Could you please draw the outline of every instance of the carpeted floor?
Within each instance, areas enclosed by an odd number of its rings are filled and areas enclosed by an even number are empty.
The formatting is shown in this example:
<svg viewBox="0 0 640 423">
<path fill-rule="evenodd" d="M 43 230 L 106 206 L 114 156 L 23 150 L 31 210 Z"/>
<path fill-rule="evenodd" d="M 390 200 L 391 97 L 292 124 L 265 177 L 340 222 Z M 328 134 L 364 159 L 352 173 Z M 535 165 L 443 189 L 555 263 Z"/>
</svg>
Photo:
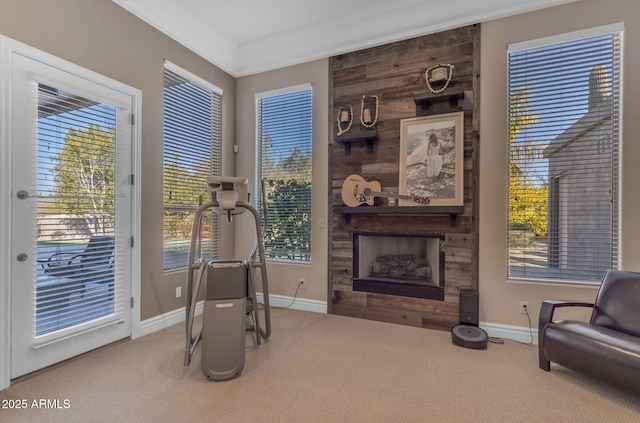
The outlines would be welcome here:
<svg viewBox="0 0 640 423">
<path fill-rule="evenodd" d="M 257 349 L 248 346 L 244 371 L 239 378 L 222 382 L 208 381 L 200 371 L 198 351 L 190 367 L 183 367 L 184 325 L 178 325 L 144 337 L 105 348 L 18 382 L 0 393 L 0 422 L 169 422 L 194 421 L 217 422 L 554 422 L 640 422 L 640 400 L 555 365 L 550 373 L 537 369 L 537 347 L 506 340 L 504 345 L 492 344 L 484 351 L 467 349 L 452 345 L 450 333 L 351 318 L 275 308 L 272 312 L 272 337 Z M 4 407 L 26 399 L 27 409 L 8 409 Z M 46 405 L 60 408 L 35 408 L 41 398 Z"/>
</svg>

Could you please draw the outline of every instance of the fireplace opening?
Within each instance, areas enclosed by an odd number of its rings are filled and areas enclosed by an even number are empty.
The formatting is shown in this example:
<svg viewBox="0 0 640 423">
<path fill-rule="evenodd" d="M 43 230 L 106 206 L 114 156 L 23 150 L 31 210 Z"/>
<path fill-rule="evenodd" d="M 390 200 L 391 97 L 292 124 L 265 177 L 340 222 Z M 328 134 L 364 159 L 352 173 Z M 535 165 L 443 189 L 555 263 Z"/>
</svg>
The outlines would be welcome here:
<svg viewBox="0 0 640 423">
<path fill-rule="evenodd" d="M 360 291 L 440 300 L 444 300 L 444 235 L 440 234 L 416 235 L 392 234 L 353 233 L 353 291 Z"/>
</svg>

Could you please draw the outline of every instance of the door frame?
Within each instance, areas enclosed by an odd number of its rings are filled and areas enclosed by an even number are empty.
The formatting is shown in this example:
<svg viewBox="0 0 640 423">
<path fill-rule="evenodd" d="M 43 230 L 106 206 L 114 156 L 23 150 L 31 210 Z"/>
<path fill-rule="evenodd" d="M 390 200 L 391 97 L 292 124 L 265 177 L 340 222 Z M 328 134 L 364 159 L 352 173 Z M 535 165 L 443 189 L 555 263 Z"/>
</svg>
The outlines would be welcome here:
<svg viewBox="0 0 640 423">
<path fill-rule="evenodd" d="M 133 182 L 131 224 L 133 240 L 130 272 L 132 305 L 131 310 L 131 339 L 141 336 L 140 325 L 140 306 L 141 204 L 141 186 L 140 182 L 141 160 L 141 125 L 140 121 L 142 94 L 140 90 L 117 81 L 12 39 L 0 35 L 0 235 L 0 309 L 0 390 L 8 388 L 11 382 L 11 281 L 12 267 L 15 262 L 11 256 L 12 223 L 11 208 L 12 185 L 11 158 L 11 126 L 12 58 L 14 54 L 19 54 L 108 86 L 115 87 L 132 97 L 134 118 L 132 129 L 132 164 Z"/>
</svg>

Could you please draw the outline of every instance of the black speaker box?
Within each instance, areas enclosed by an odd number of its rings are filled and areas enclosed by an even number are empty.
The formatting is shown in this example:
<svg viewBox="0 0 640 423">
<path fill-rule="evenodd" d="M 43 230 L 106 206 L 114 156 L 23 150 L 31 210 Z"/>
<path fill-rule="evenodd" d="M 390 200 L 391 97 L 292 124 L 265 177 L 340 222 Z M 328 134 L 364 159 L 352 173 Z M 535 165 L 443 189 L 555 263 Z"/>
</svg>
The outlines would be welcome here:
<svg viewBox="0 0 640 423">
<path fill-rule="evenodd" d="M 460 289 L 460 301 L 459 316 L 461 324 L 477 326 L 479 325 L 479 298 L 477 290 L 469 289 Z"/>
</svg>

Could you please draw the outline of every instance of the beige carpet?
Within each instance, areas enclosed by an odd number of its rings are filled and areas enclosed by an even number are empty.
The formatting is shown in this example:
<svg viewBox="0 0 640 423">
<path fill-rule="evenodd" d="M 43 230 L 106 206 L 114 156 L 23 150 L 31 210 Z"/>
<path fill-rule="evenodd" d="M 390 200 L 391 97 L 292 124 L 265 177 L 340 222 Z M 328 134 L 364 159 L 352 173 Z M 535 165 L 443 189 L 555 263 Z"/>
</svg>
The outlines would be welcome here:
<svg viewBox="0 0 640 423">
<path fill-rule="evenodd" d="M 484 351 L 466 349 L 452 345 L 449 333 L 337 316 L 278 309 L 271 312 L 273 331 L 270 340 L 258 349 L 247 352 L 245 368 L 241 377 L 226 382 L 210 382 L 201 374 L 198 355 L 190 367 L 183 367 L 184 325 L 178 325 L 142 338 L 103 349 L 17 383 L 0 393 L 2 405 L 9 404 L 8 400 L 26 400 L 30 408 L 34 399 L 59 400 L 61 409 L 0 409 L 0 422 L 171 422 L 194 421 L 217 422 L 570 422 L 640 422 L 640 400 L 555 365 L 549 374 L 538 369 L 536 347 L 507 340 L 504 345 L 492 344 Z"/>
</svg>

